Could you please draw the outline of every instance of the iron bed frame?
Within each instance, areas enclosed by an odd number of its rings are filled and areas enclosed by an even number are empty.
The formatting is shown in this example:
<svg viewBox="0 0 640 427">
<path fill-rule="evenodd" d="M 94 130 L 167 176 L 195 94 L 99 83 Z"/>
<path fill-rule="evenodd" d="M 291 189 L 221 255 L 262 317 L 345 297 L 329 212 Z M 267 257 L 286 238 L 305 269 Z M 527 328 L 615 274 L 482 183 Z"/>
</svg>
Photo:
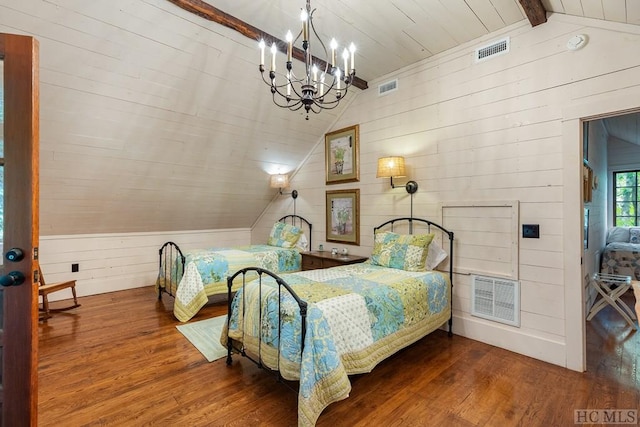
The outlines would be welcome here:
<svg viewBox="0 0 640 427">
<path fill-rule="evenodd" d="M 156 283 L 158 290 L 158 300 L 161 300 L 163 293 L 175 298 L 172 289 L 171 283 L 179 283 L 185 270 L 186 258 L 179 246 L 172 241 L 166 241 L 159 250 L 159 266 L 158 277 Z M 308 239 L 309 248 L 312 248 L 312 224 L 305 218 L 299 215 L 293 214 L 283 216 L 278 222 L 286 223 L 303 228 L 304 232 Z M 171 268 L 175 260 L 180 263 L 180 269 L 175 271 Z"/>
</svg>

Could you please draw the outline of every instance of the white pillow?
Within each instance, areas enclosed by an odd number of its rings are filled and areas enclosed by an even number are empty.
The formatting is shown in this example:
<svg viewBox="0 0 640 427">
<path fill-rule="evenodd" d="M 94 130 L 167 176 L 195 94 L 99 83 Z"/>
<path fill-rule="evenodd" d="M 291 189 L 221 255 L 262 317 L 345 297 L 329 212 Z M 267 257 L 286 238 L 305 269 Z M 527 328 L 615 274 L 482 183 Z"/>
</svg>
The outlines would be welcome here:
<svg viewBox="0 0 640 427">
<path fill-rule="evenodd" d="M 626 243 L 630 242 L 630 227 L 613 227 L 609 229 L 607 237 L 607 243 L 616 242 L 622 242 Z"/>
<path fill-rule="evenodd" d="M 428 248 L 428 252 L 426 260 L 425 267 L 429 270 L 434 270 L 440 263 L 446 259 L 448 255 L 434 239 L 430 244 Z"/>
<path fill-rule="evenodd" d="M 308 250 L 308 239 L 307 239 L 305 234 L 303 233 L 302 233 L 299 238 L 295 245 L 296 247 L 297 248 L 304 251 Z"/>
</svg>

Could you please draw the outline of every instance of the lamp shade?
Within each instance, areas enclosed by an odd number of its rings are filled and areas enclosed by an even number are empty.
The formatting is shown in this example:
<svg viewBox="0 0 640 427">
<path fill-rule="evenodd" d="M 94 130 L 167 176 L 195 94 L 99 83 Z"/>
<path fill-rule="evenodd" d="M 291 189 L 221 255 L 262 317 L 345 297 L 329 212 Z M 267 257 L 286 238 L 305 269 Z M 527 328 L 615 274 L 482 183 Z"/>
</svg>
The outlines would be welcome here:
<svg viewBox="0 0 640 427">
<path fill-rule="evenodd" d="M 284 174 L 274 174 L 276 175 L 271 175 L 270 183 L 270 187 L 273 188 L 288 188 L 289 186 L 289 180 L 288 175 Z"/>
<path fill-rule="evenodd" d="M 398 156 L 394 156 L 392 157 L 383 157 L 378 159 L 377 173 L 376 176 L 377 178 L 398 177 L 406 177 L 405 166 L 405 162 L 404 157 Z"/>
</svg>

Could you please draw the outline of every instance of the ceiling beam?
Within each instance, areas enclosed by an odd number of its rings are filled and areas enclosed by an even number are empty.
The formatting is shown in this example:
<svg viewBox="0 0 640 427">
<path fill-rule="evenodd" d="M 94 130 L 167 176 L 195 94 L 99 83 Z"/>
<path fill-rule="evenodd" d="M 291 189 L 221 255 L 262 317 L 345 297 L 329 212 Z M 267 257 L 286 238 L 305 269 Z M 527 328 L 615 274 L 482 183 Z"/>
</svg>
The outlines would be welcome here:
<svg viewBox="0 0 640 427">
<path fill-rule="evenodd" d="M 534 27 L 540 24 L 547 22 L 546 11 L 543 4 L 541 0 L 519 0 L 520 3 L 532 26 Z"/>
<path fill-rule="evenodd" d="M 220 10 L 201 0 L 167 0 L 187 11 L 188 11 L 208 20 L 212 21 L 234 30 L 251 39 L 257 41 L 263 39 L 267 45 L 276 44 L 281 52 L 286 53 L 286 49 L 287 43 L 239 19 Z M 368 88 L 368 83 L 355 75 L 353 82 L 353 86 L 363 90 Z M 304 51 L 294 46 L 292 56 L 296 59 L 304 62 Z M 328 64 L 323 60 L 313 57 L 313 62 L 317 64 L 319 69 L 324 69 Z"/>
</svg>

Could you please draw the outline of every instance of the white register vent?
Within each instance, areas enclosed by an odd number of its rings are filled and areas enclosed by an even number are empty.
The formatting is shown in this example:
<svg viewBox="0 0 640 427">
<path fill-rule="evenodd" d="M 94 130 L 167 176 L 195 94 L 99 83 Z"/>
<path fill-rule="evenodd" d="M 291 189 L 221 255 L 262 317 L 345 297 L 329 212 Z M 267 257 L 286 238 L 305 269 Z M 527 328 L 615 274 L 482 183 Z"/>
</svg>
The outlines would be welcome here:
<svg viewBox="0 0 640 427">
<path fill-rule="evenodd" d="M 472 299 L 471 315 L 514 326 L 520 327 L 520 285 L 518 281 L 496 278 L 482 276 L 472 275 Z"/>
<path fill-rule="evenodd" d="M 379 85 L 378 88 L 378 96 L 384 95 L 397 90 L 398 88 L 398 79 L 394 79 L 394 80 L 389 81 Z"/>
<path fill-rule="evenodd" d="M 510 37 L 506 37 L 500 40 L 490 43 L 491 44 L 475 49 L 475 62 L 480 62 L 496 56 L 508 53 L 510 49 Z"/>
</svg>

